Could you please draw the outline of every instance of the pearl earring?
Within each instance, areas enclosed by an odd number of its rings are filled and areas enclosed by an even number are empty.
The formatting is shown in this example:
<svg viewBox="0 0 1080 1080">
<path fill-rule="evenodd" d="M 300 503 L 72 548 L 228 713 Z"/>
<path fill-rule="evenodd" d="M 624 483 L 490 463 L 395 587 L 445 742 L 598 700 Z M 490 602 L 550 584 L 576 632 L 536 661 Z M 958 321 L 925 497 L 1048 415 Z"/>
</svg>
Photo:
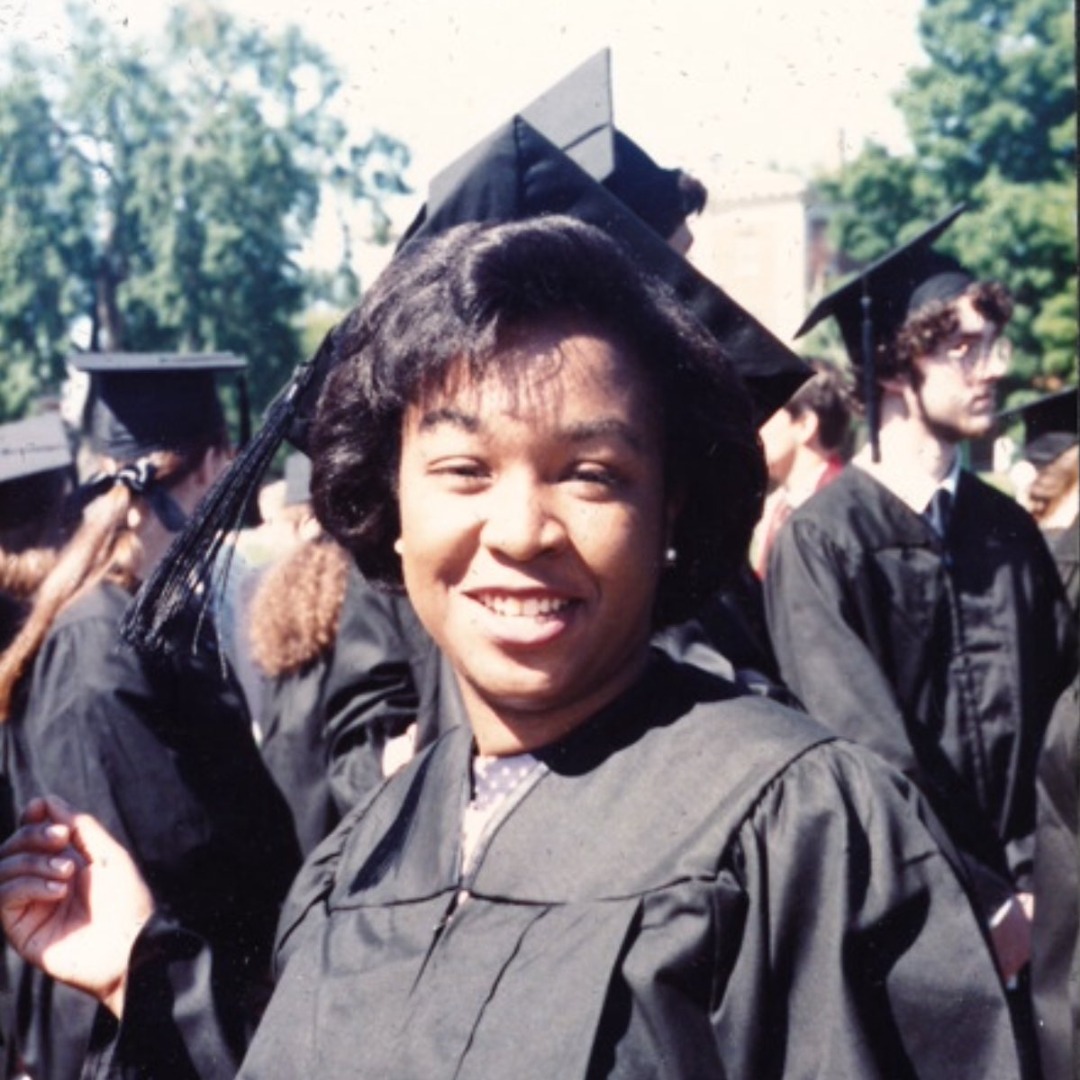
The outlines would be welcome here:
<svg viewBox="0 0 1080 1080">
<path fill-rule="evenodd" d="M 665 569 L 669 569 L 674 567 L 678 561 L 678 554 L 677 549 L 673 546 L 669 546 L 664 550 L 662 562 Z"/>
</svg>

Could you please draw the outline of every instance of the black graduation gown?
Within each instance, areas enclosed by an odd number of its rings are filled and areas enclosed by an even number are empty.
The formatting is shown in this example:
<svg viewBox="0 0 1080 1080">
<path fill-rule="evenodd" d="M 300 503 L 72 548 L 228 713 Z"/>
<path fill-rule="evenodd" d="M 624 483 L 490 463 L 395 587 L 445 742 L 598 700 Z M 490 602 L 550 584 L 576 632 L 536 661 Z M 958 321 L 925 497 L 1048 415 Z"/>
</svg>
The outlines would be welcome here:
<svg viewBox="0 0 1080 1080">
<path fill-rule="evenodd" d="M 1040 1053 L 1045 1080 L 1076 1080 L 1080 1073 L 1080 685 L 1075 681 L 1062 696 L 1052 715 L 1039 761 L 1036 847 L 1034 875 L 1035 909 L 1033 928 L 1031 977 Z"/>
<path fill-rule="evenodd" d="M 276 993 L 239 1075 L 248 1078 L 560 1078 L 794 1078 L 1014 1078 L 1019 1070 L 1003 993 L 974 914 L 909 784 L 860 748 L 837 741 L 805 717 L 759 698 L 731 697 L 731 685 L 658 655 L 644 679 L 619 701 L 542 756 L 544 768 L 514 794 L 482 838 L 471 874 L 460 875 L 461 821 L 470 790 L 471 736 L 455 727 L 351 813 L 302 870 L 281 921 Z M 170 983 L 172 1006 L 191 1017 L 198 1002 L 184 995 L 184 932 L 157 925 L 136 946 L 136 955 L 174 953 L 166 980 L 137 964 L 127 1000 L 149 1008 L 149 988 Z M 140 1063 L 124 1040 L 136 1017 L 126 1016 L 109 1075 L 135 1077 Z"/>
<path fill-rule="evenodd" d="M 328 653 L 311 662 L 299 671 L 267 681 L 262 695 L 261 738 L 260 750 L 269 771 L 289 805 L 301 854 L 305 856 L 332 831 L 341 816 L 330 794 L 328 749 L 323 702 L 323 688 L 332 656 Z"/>
<path fill-rule="evenodd" d="M 874 749 L 917 783 L 978 875 L 985 908 L 993 909 L 1030 875 L 1036 759 L 1052 706 L 1077 667 L 1075 632 L 1051 556 L 1031 516 L 1009 498 L 963 471 L 960 475 L 949 533 L 949 557 L 928 523 L 864 470 L 853 466 L 796 511 L 776 539 L 765 580 L 767 616 L 783 679 L 812 715 L 832 729 Z"/>
<path fill-rule="evenodd" d="M 216 961 L 213 1001 L 226 1037 L 217 1051 L 238 1059 L 269 991 L 271 945 L 280 907 L 300 861 L 286 805 L 261 763 L 238 687 L 222 673 L 216 656 L 178 656 L 150 663 L 119 641 L 119 624 L 130 595 L 116 586 L 103 582 L 59 615 L 34 663 L 24 709 L 3 729 L 10 740 L 15 789 L 20 806 L 34 794 L 54 793 L 96 816 L 134 856 L 161 910 L 197 930 L 208 943 Z M 79 1076 L 96 1010 L 93 999 L 22 968 L 19 989 L 21 1047 L 31 1074 L 46 1080 Z"/>
</svg>

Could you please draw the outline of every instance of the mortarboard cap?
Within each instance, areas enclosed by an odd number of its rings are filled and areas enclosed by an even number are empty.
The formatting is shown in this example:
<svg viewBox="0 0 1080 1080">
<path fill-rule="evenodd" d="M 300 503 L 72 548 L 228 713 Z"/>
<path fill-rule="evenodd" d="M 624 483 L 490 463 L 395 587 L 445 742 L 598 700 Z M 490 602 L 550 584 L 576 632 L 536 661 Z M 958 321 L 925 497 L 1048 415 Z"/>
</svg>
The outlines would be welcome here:
<svg viewBox="0 0 1080 1080">
<path fill-rule="evenodd" d="M 1048 464 L 1078 442 L 1078 388 L 1074 386 L 1011 409 L 1004 410 L 997 415 L 999 420 L 1011 421 L 1018 417 L 1022 419 L 1024 427 L 1024 458 L 1038 466 Z"/>
<path fill-rule="evenodd" d="M 833 317 L 838 324 L 847 352 L 854 367 L 862 372 L 868 426 L 872 445 L 877 457 L 876 388 L 875 357 L 878 349 L 890 344 L 907 319 L 932 301 L 947 302 L 963 294 L 974 280 L 953 257 L 934 250 L 933 244 L 967 207 L 961 203 L 916 237 L 873 262 L 843 285 L 820 300 L 809 313 L 794 336 L 800 337 L 826 318 Z"/>
<path fill-rule="evenodd" d="M 595 181 L 604 185 L 611 193 L 666 240 L 685 219 L 679 185 L 680 170 L 660 167 L 635 141 L 614 127 L 610 67 L 610 50 L 604 48 L 516 114 L 549 141 Z M 428 199 L 414 223 L 406 231 L 404 239 L 410 239 L 428 216 L 439 217 L 445 201 L 454 197 L 485 158 L 492 143 L 504 129 L 499 129 L 437 174 L 430 182 Z"/>
<path fill-rule="evenodd" d="M 535 105 L 510 119 L 479 145 L 471 149 L 433 181 L 429 201 L 403 236 L 403 244 L 416 237 L 437 234 L 464 222 L 505 222 L 543 214 L 565 214 L 598 227 L 621 242 L 641 268 L 668 284 L 721 344 L 751 393 L 760 425 L 812 374 L 811 369 L 762 325 L 665 242 L 668 233 L 650 226 L 643 215 L 633 212 L 602 183 L 613 174 L 603 172 L 599 146 L 597 101 L 610 99 L 610 92 L 600 93 L 594 84 L 600 70 L 607 81 L 607 68 L 591 61 L 562 81 L 542 99 L 553 112 L 552 99 L 565 100 L 556 143 L 528 118 Z M 589 104 L 576 131 L 571 121 L 578 80 L 587 74 L 585 98 Z M 652 161 L 625 136 L 614 142 L 615 130 L 609 126 L 614 146 L 636 148 L 636 164 Z M 594 148 L 590 154 L 574 156 L 562 149 L 560 143 L 580 147 L 586 141 Z"/>
<path fill-rule="evenodd" d="M 70 365 L 91 375 L 91 386 L 85 423 L 93 450 L 120 461 L 131 461 L 150 452 L 180 447 L 205 437 L 216 438 L 227 428 L 215 381 L 216 373 L 242 370 L 247 362 L 229 353 L 178 354 L 174 353 L 80 353 L 69 358 Z"/>
<path fill-rule="evenodd" d="M 66 429 L 56 413 L 46 413 L 0 426 L 0 523 L 7 529 L 45 518 L 58 503 L 68 479 L 74 480 L 74 462 L 71 445 Z"/>
<path fill-rule="evenodd" d="M 687 218 L 679 183 L 680 170 L 661 167 L 635 142 L 622 131 L 614 130 L 616 162 L 615 170 L 603 181 L 605 188 L 667 240 Z"/>
</svg>

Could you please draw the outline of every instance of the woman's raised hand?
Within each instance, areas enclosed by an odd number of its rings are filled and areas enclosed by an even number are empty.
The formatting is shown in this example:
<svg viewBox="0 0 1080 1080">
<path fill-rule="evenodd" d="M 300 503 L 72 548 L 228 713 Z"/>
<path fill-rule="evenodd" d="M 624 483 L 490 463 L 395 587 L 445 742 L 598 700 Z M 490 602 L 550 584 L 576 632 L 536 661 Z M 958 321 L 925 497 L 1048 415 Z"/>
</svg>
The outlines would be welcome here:
<svg viewBox="0 0 1080 1080">
<path fill-rule="evenodd" d="M 94 996 L 118 1016 L 122 1013 L 130 951 L 140 931 L 154 911 L 152 896 L 128 853 L 93 816 L 75 811 L 56 796 L 31 800 L 23 814 L 21 825 L 0 848 L 0 919 L 9 944 L 26 960 L 54 978 Z"/>
</svg>

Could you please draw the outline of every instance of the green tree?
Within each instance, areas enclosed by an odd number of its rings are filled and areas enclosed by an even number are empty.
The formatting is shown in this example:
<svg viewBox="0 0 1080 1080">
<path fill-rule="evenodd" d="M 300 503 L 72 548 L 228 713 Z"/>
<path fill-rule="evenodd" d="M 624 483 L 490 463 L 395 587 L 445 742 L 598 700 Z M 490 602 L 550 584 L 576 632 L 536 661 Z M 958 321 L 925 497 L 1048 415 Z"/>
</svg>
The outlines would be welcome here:
<svg viewBox="0 0 1080 1080">
<path fill-rule="evenodd" d="M 174 10 L 158 43 L 124 41 L 84 9 L 72 11 L 76 44 L 60 64 L 21 47 L 9 56 L 10 77 L 0 90 L 0 352 L 6 358 L 0 406 L 7 415 L 20 410 L 29 394 L 56 386 L 73 330 L 81 326 L 90 348 L 140 350 L 230 350 L 247 356 L 254 403 L 265 405 L 302 354 L 297 321 L 312 284 L 296 262 L 326 195 L 372 203 L 377 224 L 384 196 L 405 190 L 402 175 L 409 160 L 404 146 L 378 131 L 365 142 L 354 142 L 332 107 L 341 81 L 329 58 L 292 27 L 275 36 L 250 29 L 223 12 L 201 6 Z M 337 274 L 334 285 L 347 301 L 358 289 L 354 275 Z"/>
<path fill-rule="evenodd" d="M 928 63 L 911 71 L 898 99 L 914 149 L 910 155 L 892 155 L 879 146 L 868 145 L 850 166 L 818 181 L 818 197 L 837 208 L 832 234 L 838 248 L 859 264 L 878 256 L 918 232 L 955 203 L 966 202 L 969 209 L 940 242 L 976 274 L 1005 281 L 1017 297 L 1017 312 L 1009 332 L 1017 351 L 1010 385 L 1051 389 L 1075 377 L 1077 334 L 1077 248 L 1075 11 L 1069 0 L 925 0 L 919 32 Z"/>
</svg>

